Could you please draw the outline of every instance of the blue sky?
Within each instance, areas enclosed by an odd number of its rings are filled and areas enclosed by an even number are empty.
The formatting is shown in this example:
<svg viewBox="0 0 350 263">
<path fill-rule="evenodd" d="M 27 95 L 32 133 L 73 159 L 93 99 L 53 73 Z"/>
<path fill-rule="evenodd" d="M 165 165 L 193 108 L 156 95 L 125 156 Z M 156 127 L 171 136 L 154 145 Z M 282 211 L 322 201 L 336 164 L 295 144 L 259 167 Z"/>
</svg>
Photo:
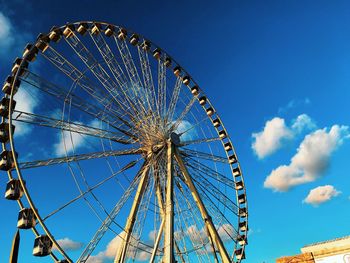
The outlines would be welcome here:
<svg viewBox="0 0 350 263">
<path fill-rule="evenodd" d="M 146 1 L 60 1 L 49 3 L 45 1 L 0 1 L 0 10 L 0 37 L 1 79 L 5 78 L 15 57 L 20 55 L 25 44 L 34 40 L 38 32 L 46 32 L 53 26 L 81 20 L 100 20 L 127 27 L 146 36 L 169 52 L 199 83 L 220 113 L 237 151 L 245 177 L 249 206 L 250 235 L 246 262 L 273 262 L 277 257 L 298 253 L 303 245 L 310 243 L 348 235 L 350 226 L 350 197 L 347 158 L 350 148 L 349 139 L 349 115 L 347 110 L 349 102 L 350 64 L 350 3 L 346 1 L 218 1 Z M 6 261 L 15 225 L 18 206 L 1 198 L 0 240 L 1 248 L 0 261 Z M 73 230 L 71 238 L 79 243 L 79 237 Z M 5 175 L 0 178 L 0 183 L 5 186 Z M 66 234 L 71 229 L 67 225 Z"/>
</svg>

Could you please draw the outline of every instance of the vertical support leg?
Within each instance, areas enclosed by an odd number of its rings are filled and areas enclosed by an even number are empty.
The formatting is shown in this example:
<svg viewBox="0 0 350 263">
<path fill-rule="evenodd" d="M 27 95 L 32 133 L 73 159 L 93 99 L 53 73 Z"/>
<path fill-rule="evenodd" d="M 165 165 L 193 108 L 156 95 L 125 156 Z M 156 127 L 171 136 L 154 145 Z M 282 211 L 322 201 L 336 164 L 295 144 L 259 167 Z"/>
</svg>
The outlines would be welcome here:
<svg viewBox="0 0 350 263">
<path fill-rule="evenodd" d="M 145 191 L 148 179 L 148 175 L 149 167 L 145 167 L 144 170 L 141 175 L 141 179 L 139 183 L 139 184 L 130 213 L 126 223 L 125 232 L 123 236 L 123 240 L 121 245 L 118 250 L 117 254 L 115 258 L 114 263 L 120 263 L 124 262 L 129 244 L 131 235 L 140 203 L 141 203 L 142 197 Z"/>
<path fill-rule="evenodd" d="M 229 256 L 217 231 L 214 225 L 210 216 L 207 211 L 201 198 L 193 182 L 183 161 L 180 155 L 177 150 L 177 149 L 174 150 L 175 158 L 178 164 L 185 179 L 185 183 L 189 188 L 195 201 L 203 219 L 208 230 L 211 239 L 218 249 L 223 263 L 230 263 L 231 261 Z"/>
<path fill-rule="evenodd" d="M 13 240 L 11 252 L 10 256 L 9 263 L 17 263 L 18 259 L 19 246 L 20 242 L 20 237 L 19 230 L 17 230 Z"/>
<path fill-rule="evenodd" d="M 163 263 L 174 263 L 174 234 L 173 236 L 174 228 L 174 215 L 173 192 L 174 185 L 173 170 L 173 157 L 174 147 L 173 143 L 169 140 L 167 144 L 167 182 L 166 191 L 165 214 L 165 225 L 164 254 Z"/>
</svg>

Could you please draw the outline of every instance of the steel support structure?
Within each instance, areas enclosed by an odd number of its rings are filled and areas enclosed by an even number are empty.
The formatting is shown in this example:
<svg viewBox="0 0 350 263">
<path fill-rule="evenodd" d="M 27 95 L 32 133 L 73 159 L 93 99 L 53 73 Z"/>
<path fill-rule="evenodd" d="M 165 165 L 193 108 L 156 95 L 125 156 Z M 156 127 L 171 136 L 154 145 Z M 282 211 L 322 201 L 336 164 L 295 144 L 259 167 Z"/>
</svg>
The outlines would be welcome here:
<svg viewBox="0 0 350 263">
<path fill-rule="evenodd" d="M 174 155 L 175 153 L 175 158 L 185 179 L 185 183 L 189 188 L 196 203 L 207 228 L 208 229 L 209 237 L 218 249 L 221 258 L 223 263 L 230 263 L 231 261 L 229 256 L 219 235 L 211 218 L 208 213 L 200 196 L 185 165 L 180 155 L 175 148 Z"/>
<path fill-rule="evenodd" d="M 173 177 L 174 173 L 173 160 L 174 146 L 170 139 L 167 143 L 167 180 L 166 187 L 165 210 L 165 219 L 164 248 L 164 252 L 163 263 L 171 263 L 175 262 L 174 255 L 174 234 L 173 236 L 174 228 L 174 204 L 173 199 L 174 179 Z"/>
<path fill-rule="evenodd" d="M 117 254 L 115 258 L 114 263 L 119 263 L 124 262 L 125 259 L 132 234 L 133 226 L 134 226 L 138 210 L 144 193 L 148 182 L 149 172 L 149 166 L 145 166 L 143 171 L 141 177 L 137 191 L 127 220 L 125 229 L 123 230 L 125 231 L 122 238 L 122 243 L 117 252 Z"/>
</svg>

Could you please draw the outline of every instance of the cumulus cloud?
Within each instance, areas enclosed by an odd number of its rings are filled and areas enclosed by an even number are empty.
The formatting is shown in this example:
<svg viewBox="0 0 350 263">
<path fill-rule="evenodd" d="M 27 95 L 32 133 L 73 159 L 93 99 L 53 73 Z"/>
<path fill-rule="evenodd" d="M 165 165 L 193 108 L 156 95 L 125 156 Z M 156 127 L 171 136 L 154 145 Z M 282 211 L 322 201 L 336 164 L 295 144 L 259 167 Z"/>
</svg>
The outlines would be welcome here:
<svg viewBox="0 0 350 263">
<path fill-rule="evenodd" d="M 54 144 L 54 151 L 57 156 L 61 156 L 64 155 L 69 154 L 75 151 L 79 148 L 86 146 L 85 141 L 86 135 L 74 132 L 67 131 L 63 131 L 59 133 L 58 138 L 58 142 Z M 100 123 L 99 121 L 95 119 L 86 125 L 88 126 L 97 128 L 101 128 Z M 74 122 L 77 124 L 84 124 L 81 122 Z"/>
<path fill-rule="evenodd" d="M 293 134 L 291 130 L 286 126 L 284 119 L 276 117 L 266 122 L 263 131 L 257 133 L 253 133 L 254 143 L 253 141 L 252 147 L 256 154 L 261 159 L 273 153 L 281 147 L 284 140 L 292 138 Z"/>
<path fill-rule="evenodd" d="M 299 133 L 303 131 L 304 130 L 311 130 L 317 127 L 314 121 L 306 114 L 300 114 L 293 122 L 291 128 L 297 133 Z"/>
<path fill-rule="evenodd" d="M 73 251 L 78 250 L 83 247 L 83 243 L 74 241 L 67 237 L 62 239 L 57 240 L 58 243 L 62 249 L 68 251 Z M 57 250 L 57 248 L 55 247 L 52 248 L 55 250 Z"/>
<path fill-rule="evenodd" d="M 278 113 L 284 113 L 294 108 L 305 105 L 309 105 L 311 102 L 309 98 L 305 98 L 303 99 L 296 99 L 289 101 L 287 105 L 283 107 L 279 108 Z"/>
<path fill-rule="evenodd" d="M 311 190 L 310 191 L 308 195 L 303 201 L 305 203 L 312 204 L 310 205 L 317 206 L 325 202 L 329 201 L 333 198 L 339 195 L 341 192 L 337 190 L 331 185 L 326 185 L 324 186 L 320 186 L 315 188 Z"/>
<path fill-rule="evenodd" d="M 272 154 L 282 147 L 284 142 L 290 140 L 300 133 L 305 130 L 310 130 L 316 128 L 316 125 L 312 119 L 306 114 L 301 114 L 294 120 L 292 122 L 290 127 L 287 126 L 284 119 L 279 117 L 276 117 L 266 122 L 263 130 L 257 133 L 252 134 L 253 139 L 252 148 L 257 155 L 259 159 L 263 159 L 267 156 Z"/>
<path fill-rule="evenodd" d="M 125 234 L 125 232 L 121 232 L 120 234 L 110 241 L 106 247 L 106 249 L 93 256 L 90 256 L 88 260 L 87 259 L 87 263 L 102 263 L 115 258 L 116 255 L 118 250 L 122 243 L 122 238 Z M 138 261 L 146 261 L 150 259 L 151 253 L 150 248 L 146 246 L 143 244 L 138 243 L 136 238 L 135 237 L 131 237 L 131 244 L 129 247 L 127 256 L 130 258 L 135 259 Z"/>
<path fill-rule="evenodd" d="M 301 143 L 295 155 L 291 159 L 290 164 L 286 165 L 282 165 L 272 171 L 266 179 L 264 183 L 264 187 L 273 189 L 276 191 L 285 191 L 294 186 L 314 181 L 319 177 L 322 176 L 329 166 L 331 156 L 334 151 L 342 144 L 345 139 L 349 138 L 349 128 L 346 126 L 333 125 L 329 130 L 326 128 L 317 130 L 307 135 Z"/>
<path fill-rule="evenodd" d="M 59 136 L 59 142 L 57 142 L 54 146 L 55 153 L 57 156 L 61 156 L 67 154 L 68 154 L 83 146 L 84 139 L 84 135 L 78 134 L 80 133 L 66 131 L 62 131 Z"/>
<path fill-rule="evenodd" d="M 17 33 L 17 29 L 15 25 L 11 20 L 4 12 L 0 11 L 0 55 L 4 60 L 12 59 L 12 61 L 17 53 L 18 57 L 20 55 L 18 53 L 22 51 L 26 43 L 33 39 L 32 34 L 25 31 L 22 27 L 20 34 Z"/>
<path fill-rule="evenodd" d="M 32 87 L 27 84 L 22 84 L 17 93 L 15 94 L 14 99 L 16 102 L 16 110 L 24 112 L 33 113 L 39 104 L 39 95 L 37 89 L 36 89 Z M 33 126 L 29 124 L 21 122 L 16 121 L 15 124 L 16 128 L 15 132 L 15 136 L 20 136 L 27 135 L 33 128 Z M 15 119 L 17 115 L 13 115 L 14 119 Z"/>
</svg>

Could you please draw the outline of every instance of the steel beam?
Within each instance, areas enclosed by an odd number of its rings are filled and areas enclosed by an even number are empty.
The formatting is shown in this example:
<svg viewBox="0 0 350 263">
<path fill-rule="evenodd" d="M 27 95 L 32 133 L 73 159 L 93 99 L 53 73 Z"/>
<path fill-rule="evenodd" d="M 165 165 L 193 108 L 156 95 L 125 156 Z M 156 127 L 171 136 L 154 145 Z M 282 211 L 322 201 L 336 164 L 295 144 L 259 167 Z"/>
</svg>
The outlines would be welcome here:
<svg viewBox="0 0 350 263">
<path fill-rule="evenodd" d="M 131 208 L 129 216 L 126 223 L 125 232 L 123 236 L 122 244 L 121 245 L 118 250 L 117 254 L 115 258 L 114 263 L 119 263 L 124 262 L 130 241 L 131 236 L 132 234 L 133 226 L 134 226 L 138 210 L 144 193 L 147 185 L 149 174 L 149 167 L 148 165 L 142 173 L 138 188 Z"/>
<path fill-rule="evenodd" d="M 166 190 L 165 213 L 165 223 L 164 246 L 164 254 L 163 263 L 171 263 L 175 262 L 174 255 L 174 209 L 173 196 L 174 180 L 173 176 L 174 172 L 173 163 L 173 158 L 174 146 L 172 142 L 168 139 L 167 146 L 167 181 Z"/>
<path fill-rule="evenodd" d="M 177 149 L 174 150 L 175 158 L 185 179 L 185 183 L 189 188 L 203 219 L 207 228 L 211 239 L 218 249 L 223 263 L 230 263 L 231 261 L 229 256 L 220 237 L 210 216 L 207 211 L 201 198 L 197 190 L 187 169 Z"/>
</svg>

